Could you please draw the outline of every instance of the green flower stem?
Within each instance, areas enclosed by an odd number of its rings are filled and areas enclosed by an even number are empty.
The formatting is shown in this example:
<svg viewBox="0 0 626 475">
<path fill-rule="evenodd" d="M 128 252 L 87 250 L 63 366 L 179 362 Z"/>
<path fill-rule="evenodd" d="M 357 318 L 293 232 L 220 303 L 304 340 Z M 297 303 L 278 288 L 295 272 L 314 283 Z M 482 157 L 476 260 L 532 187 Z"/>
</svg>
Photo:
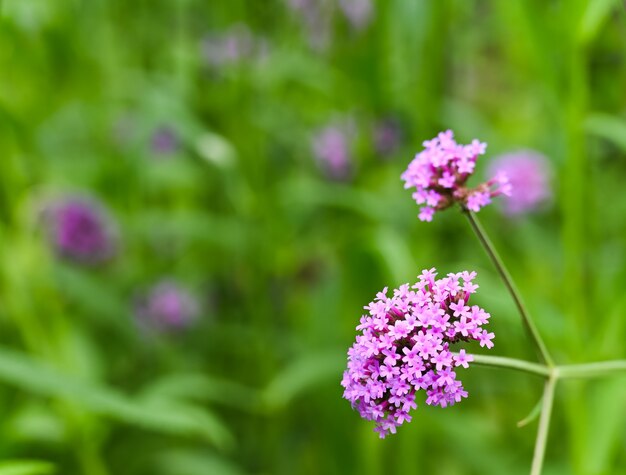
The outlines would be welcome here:
<svg viewBox="0 0 626 475">
<path fill-rule="evenodd" d="M 545 365 L 512 358 L 496 356 L 482 355 L 473 354 L 474 363 L 480 365 L 512 369 L 548 378 L 551 373 L 551 369 Z"/>
<path fill-rule="evenodd" d="M 524 324 L 537 348 L 543 360 L 548 367 L 553 367 L 554 363 L 535 325 L 531 318 L 515 285 L 513 280 L 494 246 L 483 228 L 474 213 L 466 209 L 463 209 L 473 229 L 488 255 L 492 261 L 505 284 L 515 303 Z"/>
<path fill-rule="evenodd" d="M 573 379 L 577 378 L 588 379 L 602 377 L 620 376 L 621 375 L 626 376 L 626 360 L 615 360 L 585 364 L 563 365 L 551 367 L 546 365 L 513 358 L 476 354 L 472 354 L 473 362 L 478 365 L 504 368 L 516 370 L 539 376 L 546 378 L 561 379 Z"/>
<path fill-rule="evenodd" d="M 560 366 L 556 367 L 558 377 L 561 379 L 582 378 L 586 379 L 602 377 L 619 376 L 621 372 L 626 376 L 626 360 L 613 360 L 615 361 L 610 361 L 582 364 Z"/>
<path fill-rule="evenodd" d="M 552 374 L 547 380 L 545 384 L 540 418 L 533 458 L 530 475 L 541 475 L 544 457 L 546 448 L 552 410 L 557 380 L 556 374 Z"/>
</svg>

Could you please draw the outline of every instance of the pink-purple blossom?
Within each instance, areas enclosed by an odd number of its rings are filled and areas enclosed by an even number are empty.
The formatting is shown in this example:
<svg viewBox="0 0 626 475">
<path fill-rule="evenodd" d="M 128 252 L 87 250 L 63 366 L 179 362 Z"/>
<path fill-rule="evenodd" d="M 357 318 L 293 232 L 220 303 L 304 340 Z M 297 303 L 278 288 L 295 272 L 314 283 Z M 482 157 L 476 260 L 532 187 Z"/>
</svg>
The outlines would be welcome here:
<svg viewBox="0 0 626 475">
<path fill-rule="evenodd" d="M 506 173 L 513 188 L 512 193 L 503 199 L 503 210 L 509 216 L 518 216 L 535 210 L 548 201 L 552 195 L 550 183 L 552 172 L 549 160 L 543 154 L 530 150 L 522 150 L 496 157 L 489 167 L 490 173 L 495 174 L 501 172 Z"/>
<path fill-rule="evenodd" d="M 417 408 L 417 393 L 421 390 L 425 392 L 426 404 L 444 407 L 454 404 L 469 396 L 457 378 L 456 367 L 467 368 L 474 358 L 463 349 L 453 354 L 453 346 L 462 342 L 477 341 L 481 346 L 492 347 L 494 335 L 481 328 L 489 322 L 490 315 L 477 305 L 470 306 L 468 302 L 478 286 L 473 283 L 476 272 L 451 273 L 438 280 L 435 268 L 423 271 L 414 285 L 402 284 L 389 298 L 387 287 L 377 294 L 376 299 L 364 308 L 369 312 L 362 316 L 357 330 L 361 332 L 348 352 L 348 366 L 343 375 L 344 396 L 363 418 L 376 422 L 376 430 L 382 438 L 395 432 L 402 423 L 411 420 L 411 410 Z"/>
<path fill-rule="evenodd" d="M 492 198 L 502 194 L 510 195 L 512 189 L 505 172 L 500 172 L 486 182 L 479 185 L 474 188 L 468 188 L 466 183 L 474 171 L 478 157 L 485 154 L 486 144 L 475 139 L 468 145 L 456 144 L 452 130 L 440 133 L 437 137 L 423 143 L 425 148 L 417 154 L 401 177 L 407 189 L 416 188 L 413 197 L 418 205 L 423 205 L 418 216 L 421 221 L 431 221 L 436 211 L 440 211 L 458 203 L 467 209 L 476 212 L 491 202 Z"/>
</svg>

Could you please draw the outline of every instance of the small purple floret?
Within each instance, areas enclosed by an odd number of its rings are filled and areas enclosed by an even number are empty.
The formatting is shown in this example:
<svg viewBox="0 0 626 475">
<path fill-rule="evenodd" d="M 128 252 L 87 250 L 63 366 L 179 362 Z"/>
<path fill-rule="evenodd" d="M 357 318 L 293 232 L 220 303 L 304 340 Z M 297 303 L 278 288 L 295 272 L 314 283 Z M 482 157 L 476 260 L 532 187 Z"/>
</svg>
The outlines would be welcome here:
<svg viewBox="0 0 626 475">
<path fill-rule="evenodd" d="M 452 406 L 468 396 L 457 376 L 455 369 L 459 367 L 467 368 L 474 358 L 462 349 L 456 354 L 452 353 L 451 346 L 460 342 L 478 341 L 482 347 L 492 348 L 494 335 L 481 328 L 488 323 L 490 315 L 477 305 L 468 306 L 469 299 L 479 286 L 472 283 L 476 272 L 451 273 L 437 281 L 435 268 L 423 271 L 414 285 L 405 284 L 394 290 L 391 297 L 387 297 L 387 287 L 377 294 L 376 299 L 365 307 L 369 314 L 363 315 L 357 328 L 361 332 L 348 352 L 348 367 L 343 376 L 344 395 L 365 419 L 373 421 L 381 438 L 394 433 L 403 422 L 411 420 L 410 411 L 417 408 L 416 397 L 418 391 L 425 391 L 427 405 Z"/>
</svg>

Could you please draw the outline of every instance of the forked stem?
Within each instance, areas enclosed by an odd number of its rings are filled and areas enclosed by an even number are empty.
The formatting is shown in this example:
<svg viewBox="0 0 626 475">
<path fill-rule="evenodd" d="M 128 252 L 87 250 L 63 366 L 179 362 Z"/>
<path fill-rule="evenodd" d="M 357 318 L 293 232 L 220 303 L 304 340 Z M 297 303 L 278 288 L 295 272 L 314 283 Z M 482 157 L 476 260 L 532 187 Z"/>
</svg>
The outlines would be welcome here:
<svg viewBox="0 0 626 475">
<path fill-rule="evenodd" d="M 474 213 L 467 209 L 463 209 L 473 229 L 486 252 L 495 266 L 509 292 L 512 297 L 519 312 L 523 322 L 533 341 L 541 357 L 547 366 L 551 367 L 555 366 L 553 360 L 549 353 L 545 344 L 542 339 L 527 310 L 513 280 L 494 246 Z"/>
<path fill-rule="evenodd" d="M 532 463 L 530 475 L 540 475 L 542 471 L 544 457 L 546 448 L 552 410 L 557 380 L 558 378 L 552 373 L 545 384 L 539 424 Z"/>
</svg>

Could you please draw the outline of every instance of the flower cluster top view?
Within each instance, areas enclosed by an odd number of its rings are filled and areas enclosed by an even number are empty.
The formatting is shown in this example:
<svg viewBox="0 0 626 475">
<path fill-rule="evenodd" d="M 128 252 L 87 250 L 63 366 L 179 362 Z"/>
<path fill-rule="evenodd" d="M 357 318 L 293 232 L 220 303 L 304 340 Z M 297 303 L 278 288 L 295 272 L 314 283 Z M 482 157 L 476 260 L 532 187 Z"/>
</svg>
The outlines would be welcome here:
<svg viewBox="0 0 626 475">
<path fill-rule="evenodd" d="M 454 370 L 460 366 L 467 368 L 473 358 L 462 349 L 457 353 L 452 353 L 452 344 L 473 340 L 488 348 L 493 347 L 494 334 L 482 328 L 488 323 L 490 315 L 477 305 L 468 306 L 469 299 L 479 286 L 473 283 L 476 272 L 452 273 L 438 280 L 434 268 L 423 271 L 414 285 L 405 284 L 394 290 L 392 296 L 388 298 L 386 287 L 366 308 L 369 314 L 363 315 L 356 329 L 362 331 L 348 352 L 348 367 L 343 376 L 344 395 L 366 420 L 376 421 L 376 430 L 382 438 L 391 433 L 395 433 L 398 426 L 411 419 L 410 410 L 417 408 L 416 393 L 420 390 L 426 391 L 426 404 L 447 407 L 468 396 Z"/>
<path fill-rule="evenodd" d="M 484 206 L 490 203 L 492 198 L 501 194 L 510 195 L 511 191 L 511 186 L 505 173 L 499 173 L 493 178 L 473 188 L 467 188 L 466 183 L 469 177 L 473 174 L 478 156 L 483 155 L 486 149 L 486 144 L 474 139 L 471 144 L 466 145 L 456 144 L 452 130 L 439 133 L 437 137 L 423 143 L 425 149 L 417 154 L 406 170 L 402 175 L 406 188 L 416 188 L 413 197 L 418 204 L 423 205 L 419 214 L 419 219 L 423 221 L 431 221 L 435 212 L 450 207 L 456 202 L 470 210 L 477 212 Z"/>
</svg>

